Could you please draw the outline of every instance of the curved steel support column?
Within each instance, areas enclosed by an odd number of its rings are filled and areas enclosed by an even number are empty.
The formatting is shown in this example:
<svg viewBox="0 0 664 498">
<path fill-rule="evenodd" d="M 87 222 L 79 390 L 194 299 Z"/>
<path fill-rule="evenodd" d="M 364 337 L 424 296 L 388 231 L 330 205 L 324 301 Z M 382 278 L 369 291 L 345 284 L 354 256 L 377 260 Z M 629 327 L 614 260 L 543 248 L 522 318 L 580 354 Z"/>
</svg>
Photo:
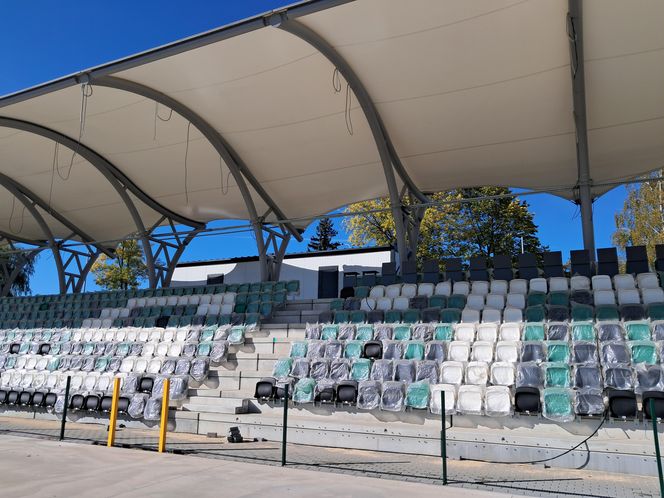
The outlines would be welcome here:
<svg viewBox="0 0 664 498">
<path fill-rule="evenodd" d="M 590 250 L 591 258 L 595 260 L 595 242 L 594 238 L 592 184 L 590 173 L 586 110 L 585 82 L 582 7 L 582 0 L 568 0 L 567 31 L 570 44 L 570 62 L 573 96 L 573 112 L 576 131 L 576 149 L 578 172 L 578 183 L 579 195 L 577 201 L 580 207 L 584 248 Z"/>
<path fill-rule="evenodd" d="M 65 274 L 64 267 L 59 250 L 59 247 L 50 228 L 33 203 L 16 188 L 10 184 L 7 184 L 2 186 L 8 191 L 28 210 L 39 226 L 46 239 L 48 247 L 52 250 L 58 274 L 59 287 L 61 295 L 66 293 Z"/>
<path fill-rule="evenodd" d="M 277 27 L 303 40 L 319 51 L 323 55 L 336 67 L 350 86 L 362 109 L 369 125 L 381 159 L 389 194 L 396 231 L 397 249 L 401 262 L 410 259 L 406 240 L 407 236 L 406 225 L 409 215 L 408 211 L 402 208 L 399 192 L 394 173 L 395 170 L 410 192 L 422 202 L 429 202 L 428 198 L 421 192 L 410 178 L 397 155 L 383 122 L 367 90 L 358 76 L 345 59 L 323 38 L 316 32 L 297 21 L 288 18 L 286 13 L 279 13 L 266 18 L 266 24 Z"/>
<path fill-rule="evenodd" d="M 31 122 L 5 117 L 0 117 L 0 126 L 35 134 L 59 143 L 73 151 L 85 159 L 115 186 L 122 184 L 122 188 L 128 190 L 142 202 L 155 211 L 182 224 L 196 228 L 203 227 L 204 223 L 190 219 L 172 211 L 152 198 L 141 189 L 112 163 L 92 149 L 68 136 L 49 128 Z"/>
<path fill-rule="evenodd" d="M 112 76 L 103 76 L 90 80 L 94 85 L 116 89 L 139 95 L 159 103 L 171 109 L 190 122 L 202 133 L 224 161 L 232 174 L 245 203 L 253 229 L 258 251 L 261 277 L 262 282 L 269 279 L 269 265 L 266 253 L 266 245 L 262 229 L 263 220 L 259 215 L 250 191 L 247 185 L 247 180 L 272 212 L 280 219 L 287 219 L 287 215 L 282 211 L 257 180 L 239 155 L 217 130 L 198 114 L 188 107 L 177 100 L 157 90 L 139 83 Z M 299 241 L 303 240 L 301 234 L 291 223 L 286 223 L 284 227 Z M 166 279 L 170 283 L 170 277 Z"/>
<path fill-rule="evenodd" d="M 5 186 L 10 186 L 17 189 L 32 202 L 38 206 L 59 222 L 70 230 L 84 242 L 91 243 L 110 258 L 114 257 L 113 251 L 98 244 L 95 244 L 93 238 L 61 214 L 36 194 L 20 183 L 4 174 L 0 173 L 0 185 Z"/>
</svg>

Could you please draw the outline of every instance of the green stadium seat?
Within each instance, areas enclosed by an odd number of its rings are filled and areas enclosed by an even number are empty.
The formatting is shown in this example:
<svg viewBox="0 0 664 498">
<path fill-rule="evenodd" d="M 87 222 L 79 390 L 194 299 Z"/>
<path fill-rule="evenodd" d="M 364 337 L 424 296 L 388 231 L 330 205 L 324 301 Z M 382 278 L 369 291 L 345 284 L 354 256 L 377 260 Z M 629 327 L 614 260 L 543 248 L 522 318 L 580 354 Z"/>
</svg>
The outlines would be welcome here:
<svg viewBox="0 0 664 498">
<path fill-rule="evenodd" d="M 255 325 L 260 323 L 261 319 L 261 315 L 257 313 L 247 313 L 245 316 L 244 323 L 248 325 Z"/>
<path fill-rule="evenodd" d="M 366 322 L 367 316 L 366 317 L 366 312 L 361 310 L 350 311 L 350 322 L 355 324 L 362 323 Z"/>
<path fill-rule="evenodd" d="M 595 307 L 595 319 L 599 321 L 615 320 L 619 320 L 620 318 L 618 307 L 614 305 L 603 305 Z"/>
<path fill-rule="evenodd" d="M 548 304 L 558 306 L 569 306 L 569 293 L 565 291 L 556 291 L 548 293 Z"/>
<path fill-rule="evenodd" d="M 450 308 L 461 310 L 465 307 L 467 299 L 465 295 L 457 294 L 452 294 L 448 299 L 447 307 Z"/>
<path fill-rule="evenodd" d="M 538 305 L 534 306 L 530 306 L 526 308 L 525 317 L 526 321 L 531 322 L 541 322 L 546 320 L 546 308 L 542 305 Z"/>
<path fill-rule="evenodd" d="M 459 323 L 461 320 L 461 313 L 460 309 L 454 308 L 449 308 L 441 310 L 441 322 L 446 323 Z"/>
<path fill-rule="evenodd" d="M 359 287 L 355 287 L 354 292 L 354 297 L 362 299 L 362 298 L 366 298 L 369 296 L 370 288 L 365 286 L 361 286 Z"/>
<path fill-rule="evenodd" d="M 647 316 L 652 320 L 664 320 L 664 304 L 660 303 L 655 304 L 651 304 L 647 306 Z"/>
<path fill-rule="evenodd" d="M 350 314 L 349 312 L 345 310 L 340 310 L 342 311 L 338 311 L 334 312 L 334 323 L 338 324 L 339 323 L 348 323 L 350 319 Z"/>
<path fill-rule="evenodd" d="M 291 280 L 286 283 L 286 289 L 288 293 L 298 293 L 300 288 L 300 282 L 297 280 Z"/>
<path fill-rule="evenodd" d="M 389 311 L 385 311 L 384 317 L 384 321 L 387 323 L 396 323 L 401 322 L 402 318 L 402 312 L 399 310 L 387 310 Z"/>
<path fill-rule="evenodd" d="M 588 321 L 594 319 L 594 310 L 592 306 L 588 305 L 572 303 L 571 316 L 573 321 Z"/>
<path fill-rule="evenodd" d="M 446 296 L 438 295 L 434 295 L 429 298 L 429 307 L 434 308 L 446 308 L 447 306 L 447 298 Z"/>
<path fill-rule="evenodd" d="M 546 302 L 547 298 L 547 294 L 542 292 L 530 292 L 527 296 L 527 301 L 526 303 L 527 307 L 536 306 L 543 306 Z"/>
</svg>

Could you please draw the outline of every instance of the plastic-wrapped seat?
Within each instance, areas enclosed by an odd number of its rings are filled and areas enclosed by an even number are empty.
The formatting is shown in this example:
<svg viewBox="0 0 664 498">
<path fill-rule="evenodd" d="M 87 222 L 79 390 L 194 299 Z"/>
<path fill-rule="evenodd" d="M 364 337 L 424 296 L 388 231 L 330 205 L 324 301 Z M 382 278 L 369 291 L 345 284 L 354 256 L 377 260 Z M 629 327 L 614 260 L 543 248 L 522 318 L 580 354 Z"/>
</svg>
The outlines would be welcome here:
<svg viewBox="0 0 664 498">
<path fill-rule="evenodd" d="M 440 415 L 442 412 L 442 400 L 441 391 L 445 392 L 445 415 L 451 415 L 455 413 L 456 399 L 456 386 L 449 384 L 435 384 L 430 386 L 430 404 L 429 409 L 432 414 Z"/>
<path fill-rule="evenodd" d="M 598 352 L 596 343 L 588 341 L 577 341 L 573 343 L 572 354 L 572 361 L 577 364 L 598 364 Z"/>
<path fill-rule="evenodd" d="M 510 386 L 514 385 L 516 378 L 515 367 L 513 363 L 505 362 L 495 362 L 491 364 L 490 373 L 490 380 L 493 385 L 502 386 Z"/>
<path fill-rule="evenodd" d="M 468 361 L 469 356 L 470 352 L 470 343 L 465 341 L 452 341 L 448 347 L 448 356 L 450 360 L 463 362 Z"/>
<path fill-rule="evenodd" d="M 405 344 L 400 341 L 383 341 L 383 359 L 395 360 L 400 359 L 404 357 L 405 348 Z"/>
<path fill-rule="evenodd" d="M 503 386 L 491 386 L 486 388 L 484 402 L 484 411 L 487 416 L 499 417 L 510 416 L 513 410 L 513 405 L 511 393 L 509 387 Z"/>
<path fill-rule="evenodd" d="M 350 379 L 356 381 L 364 381 L 369 380 L 370 376 L 371 368 L 371 360 L 364 358 L 356 358 L 351 361 L 350 375 Z"/>
<path fill-rule="evenodd" d="M 358 387 L 357 408 L 363 410 L 373 410 L 379 408 L 381 403 L 381 382 L 380 382 L 374 380 L 368 381 L 359 382 Z"/>
<path fill-rule="evenodd" d="M 500 341 L 519 341 L 521 338 L 521 324 L 516 322 L 505 322 L 500 326 L 499 337 Z"/>
<path fill-rule="evenodd" d="M 544 387 L 562 387 L 567 388 L 571 386 L 571 374 L 569 364 L 558 362 L 549 362 L 543 364 L 544 378 Z"/>
<path fill-rule="evenodd" d="M 308 359 L 300 357 L 293 359 L 292 365 L 291 367 L 290 376 L 297 379 L 304 378 L 309 376 L 309 368 L 310 364 Z"/>
<path fill-rule="evenodd" d="M 394 363 L 394 380 L 402 382 L 409 384 L 415 381 L 416 377 L 416 362 L 409 360 L 395 360 Z"/>
<path fill-rule="evenodd" d="M 425 344 L 421 341 L 405 341 L 405 347 L 404 351 L 403 358 L 409 360 L 422 360 L 424 357 Z"/>
<path fill-rule="evenodd" d="M 409 384 L 406 388 L 405 402 L 405 406 L 415 409 L 425 409 L 428 407 L 430 398 L 430 385 L 428 381 L 422 381 Z"/>
<path fill-rule="evenodd" d="M 571 325 L 571 335 L 573 341 L 595 341 L 597 336 L 592 322 L 573 322 Z"/>
<path fill-rule="evenodd" d="M 416 324 L 411 327 L 411 335 L 413 340 L 422 341 L 431 341 L 433 338 L 434 327 L 432 325 L 425 323 L 419 323 L 421 324 Z"/>
<path fill-rule="evenodd" d="M 475 341 L 472 346 L 471 354 L 470 358 L 474 361 L 478 361 L 490 363 L 493 359 L 494 355 L 494 348 L 492 342 L 484 341 Z"/>
<path fill-rule="evenodd" d="M 483 323 L 477 325 L 477 341 L 485 341 L 494 342 L 497 340 L 498 332 L 498 325 L 494 323 Z"/>
<path fill-rule="evenodd" d="M 439 362 L 445 361 L 447 357 L 446 350 L 446 342 L 442 341 L 431 341 L 426 343 L 425 350 L 425 356 L 424 356 L 426 360 L 433 360 Z"/>
<path fill-rule="evenodd" d="M 577 365 L 574 369 L 574 387 L 578 389 L 590 389 L 600 391 L 603 389 L 603 382 L 600 368 L 596 365 Z"/>
<path fill-rule="evenodd" d="M 272 376 L 277 379 L 283 379 L 287 378 L 290 374 L 293 364 L 293 359 L 289 358 L 282 358 L 277 360 L 274 364 L 272 372 Z"/>
<path fill-rule="evenodd" d="M 563 388 L 545 388 L 542 394 L 542 413 L 544 417 L 550 420 L 563 423 L 572 421 L 575 417 L 575 409 L 574 393 L 572 390 Z"/>
<path fill-rule="evenodd" d="M 660 353 L 656 343 L 649 341 L 629 341 L 628 344 L 631 354 L 631 363 L 635 365 L 643 363 L 648 364 L 654 364 L 658 363 Z"/>
<path fill-rule="evenodd" d="M 661 365 L 646 365 L 642 364 L 635 368 L 636 376 L 636 383 L 635 392 L 639 394 L 649 391 L 664 391 L 664 372 Z"/>
<path fill-rule="evenodd" d="M 321 358 L 325 357 L 325 352 L 327 344 L 325 341 L 309 341 L 307 346 L 307 350 L 306 357 L 312 360 L 314 359 Z"/>
<path fill-rule="evenodd" d="M 440 363 L 440 383 L 443 384 L 462 385 L 464 378 L 464 365 L 462 362 L 454 361 L 448 361 Z"/>
<path fill-rule="evenodd" d="M 522 341 L 543 341 L 545 337 L 545 324 L 541 322 L 528 322 L 524 324 L 522 331 Z"/>
<path fill-rule="evenodd" d="M 569 363 L 571 354 L 569 344 L 567 341 L 546 341 L 547 362 L 558 362 Z"/>
<path fill-rule="evenodd" d="M 458 388 L 457 407 L 457 411 L 463 414 L 472 415 L 480 415 L 483 413 L 484 405 L 484 393 L 485 389 L 483 386 L 475 385 L 463 385 Z"/>
<path fill-rule="evenodd" d="M 545 347 L 543 342 L 535 341 L 528 341 L 521 344 L 520 362 L 541 362 L 546 360 L 546 356 Z"/>
<path fill-rule="evenodd" d="M 415 382 L 426 381 L 432 384 L 437 384 L 439 376 L 439 371 L 438 364 L 434 361 L 428 360 L 424 360 L 416 363 L 415 374 Z"/>
<path fill-rule="evenodd" d="M 597 323 L 597 335 L 600 342 L 616 341 L 620 341 L 624 339 L 625 334 L 622 326 L 620 322 L 607 321 Z"/>
<path fill-rule="evenodd" d="M 324 324 L 322 327 L 321 340 L 327 341 L 332 340 L 336 340 L 338 335 L 339 329 L 339 324 Z"/>
<path fill-rule="evenodd" d="M 404 324 L 396 324 L 393 329 L 393 340 L 398 341 L 407 341 L 411 339 L 411 329 L 410 325 Z"/>
<path fill-rule="evenodd" d="M 439 323 L 434 326 L 434 340 L 439 341 L 449 341 L 453 340 L 454 336 L 454 329 L 452 324 L 448 323 Z M 662 335 L 664 338 L 664 322 L 662 325 Z"/>
<path fill-rule="evenodd" d="M 329 373 L 329 360 L 321 359 L 310 360 L 309 371 L 309 377 L 313 378 L 317 381 L 328 377 Z"/>
<path fill-rule="evenodd" d="M 335 382 L 329 379 L 320 379 L 316 381 L 316 386 L 314 391 L 315 395 L 314 397 L 315 401 L 322 403 L 334 403 L 336 400 L 336 386 Z"/>
<path fill-rule="evenodd" d="M 622 341 L 612 341 L 600 344 L 601 359 L 603 365 L 625 364 L 629 364 L 631 360 L 631 354 L 626 343 Z"/>
<path fill-rule="evenodd" d="M 519 353 L 519 347 L 517 341 L 500 341 L 496 344 L 495 353 L 495 361 L 502 362 L 509 362 L 514 363 L 518 361 Z"/>
<path fill-rule="evenodd" d="M 466 365 L 465 374 L 465 383 L 468 385 L 480 385 L 484 386 L 487 385 L 489 378 L 489 370 L 487 362 L 477 361 L 471 361 Z"/>
<path fill-rule="evenodd" d="M 371 380 L 376 381 L 384 382 L 393 379 L 394 375 L 394 366 L 392 360 L 375 360 L 373 363 L 370 376 Z"/>
<path fill-rule="evenodd" d="M 633 370 L 627 365 L 612 365 L 614 366 L 605 367 L 603 372 L 604 384 L 606 388 L 620 390 L 633 390 L 635 386 L 635 382 Z"/>
<path fill-rule="evenodd" d="M 362 357 L 366 343 L 359 341 L 352 340 L 350 341 L 346 341 L 344 351 L 344 357 L 349 359 L 358 358 Z M 378 345 L 379 349 L 378 354 L 374 357 L 378 358 L 382 357 L 382 344 L 377 341 L 371 343 Z M 367 356 L 370 358 L 373 356 Z"/>
<path fill-rule="evenodd" d="M 524 387 L 531 387 L 538 388 L 544 386 L 544 379 L 542 370 L 539 364 L 532 362 L 528 363 L 517 363 L 516 386 L 517 388 Z"/>
<path fill-rule="evenodd" d="M 633 341 L 651 340 L 651 332 L 649 323 L 646 321 L 629 321 L 624 323 L 624 327 L 626 332 L 626 336 L 628 340 Z"/>
<path fill-rule="evenodd" d="M 556 323 L 550 322 L 547 326 L 547 339 L 557 341 L 567 341 L 569 338 L 569 326 L 565 323 Z"/>
<path fill-rule="evenodd" d="M 575 401 L 574 410 L 577 415 L 585 416 L 602 415 L 605 411 L 604 398 L 601 391 L 593 390 L 577 390 L 575 394 Z"/>
<path fill-rule="evenodd" d="M 457 341 L 471 342 L 475 341 L 476 327 L 474 323 L 459 323 L 454 326 L 454 339 Z"/>
<path fill-rule="evenodd" d="M 392 340 L 393 336 L 393 326 L 386 324 L 375 324 L 373 331 L 373 339 L 381 341 Z"/>
<path fill-rule="evenodd" d="M 302 404 L 309 403 L 313 403 L 314 399 L 314 394 L 316 383 L 314 379 L 308 378 L 300 378 L 294 386 L 294 390 L 292 398 L 295 403 Z"/>
<path fill-rule="evenodd" d="M 337 382 L 350 379 L 350 361 L 346 359 L 341 358 L 337 358 L 330 361 L 330 364 L 328 377 L 333 380 Z"/>
<path fill-rule="evenodd" d="M 401 382 L 393 381 L 389 381 L 382 384 L 380 407 L 382 411 L 391 411 L 396 412 L 403 411 L 405 404 L 405 395 L 404 384 Z"/>
</svg>

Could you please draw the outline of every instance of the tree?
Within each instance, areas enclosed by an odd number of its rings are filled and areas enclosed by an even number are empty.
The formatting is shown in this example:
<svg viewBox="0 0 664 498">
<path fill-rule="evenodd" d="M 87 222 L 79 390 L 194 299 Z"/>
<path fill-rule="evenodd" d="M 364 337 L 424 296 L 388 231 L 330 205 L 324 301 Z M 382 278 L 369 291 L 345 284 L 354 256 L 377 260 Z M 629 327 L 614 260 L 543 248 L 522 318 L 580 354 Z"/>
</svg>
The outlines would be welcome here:
<svg viewBox="0 0 664 498">
<path fill-rule="evenodd" d="M 137 288 L 141 280 L 147 278 L 147 267 L 143 259 L 143 255 L 141 247 L 136 240 L 127 240 L 120 243 L 116 249 L 116 256 L 114 260 L 109 260 L 106 255 L 102 254 L 93 265 L 91 270 L 95 277 L 96 284 L 106 289 L 111 290 Z"/>
<path fill-rule="evenodd" d="M 623 209 L 615 215 L 616 230 L 612 237 L 614 244 L 623 249 L 627 246 L 636 245 L 643 245 L 647 247 L 649 260 L 655 260 L 655 245 L 664 243 L 664 187 L 661 181 L 655 180 L 627 187 L 627 196 L 624 202 Z M 645 177 L 656 178 L 663 176 L 664 170 L 658 170 Z"/>
<path fill-rule="evenodd" d="M 34 272 L 34 268 L 35 258 L 30 258 L 27 253 L 14 252 L 7 246 L 0 248 L 0 263 L 5 264 L 6 275 L 11 275 L 15 269 L 20 268 L 17 275 L 10 288 L 10 295 L 14 296 L 21 295 L 25 295 L 31 292 L 29 281 Z"/>
<path fill-rule="evenodd" d="M 334 250 L 338 248 L 341 244 L 332 240 L 338 233 L 334 227 L 330 218 L 326 217 L 320 219 L 316 229 L 316 234 L 312 236 L 308 246 L 308 251 L 319 251 Z"/>
<path fill-rule="evenodd" d="M 468 258 L 475 255 L 516 254 L 521 252 L 521 239 L 523 238 L 524 251 L 537 253 L 544 250 L 537 235 L 538 228 L 526 202 L 512 197 L 502 197 L 461 203 L 460 199 L 502 196 L 510 193 L 509 189 L 502 187 L 481 187 L 456 190 L 431 194 L 432 200 L 441 204 L 426 209 L 421 223 L 417 257 L 419 260 L 452 257 Z M 344 221 L 351 244 L 358 246 L 379 245 L 396 246 L 394 223 L 389 207 L 389 199 L 383 198 L 378 200 L 361 202 L 348 206 L 345 212 L 351 215 Z M 409 203 L 407 198 L 404 203 Z"/>
</svg>

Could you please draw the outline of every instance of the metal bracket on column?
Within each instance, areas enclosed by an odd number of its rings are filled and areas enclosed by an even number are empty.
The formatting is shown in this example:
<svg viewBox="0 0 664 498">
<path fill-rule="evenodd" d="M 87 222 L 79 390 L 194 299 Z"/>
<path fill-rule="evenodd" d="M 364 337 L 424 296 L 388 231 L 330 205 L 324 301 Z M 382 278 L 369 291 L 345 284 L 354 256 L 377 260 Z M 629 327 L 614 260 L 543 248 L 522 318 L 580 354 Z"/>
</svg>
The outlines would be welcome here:
<svg viewBox="0 0 664 498">
<path fill-rule="evenodd" d="M 8 234 L 0 231 L 0 241 L 8 245 L 11 251 L 15 251 L 12 256 L 8 255 L 0 259 L 0 297 L 5 297 L 10 295 L 12 286 L 23 269 L 27 265 L 34 261 L 38 254 L 49 247 L 47 243 L 43 241 L 31 241 L 17 240 Z M 28 244 L 37 246 L 31 250 L 22 250 L 15 246 L 15 242 L 30 243 Z M 14 261 L 9 261 L 11 257 Z"/>
<path fill-rule="evenodd" d="M 275 226 L 270 226 L 264 225 L 262 228 L 267 235 L 265 242 L 265 251 L 264 256 L 265 266 L 264 270 L 268 281 L 276 281 L 279 279 L 281 268 L 288 244 L 292 235 L 286 228 L 281 225 Z"/>
<path fill-rule="evenodd" d="M 156 282 L 155 286 L 165 287 L 169 286 L 176 266 L 182 254 L 188 245 L 204 228 L 195 228 L 186 232 L 179 231 L 172 220 L 162 217 L 151 229 L 148 238 L 150 243 L 151 253 L 151 258 L 154 263 L 154 273 L 149 280 Z M 161 227 L 162 230 L 157 234 L 155 231 L 163 221 L 168 221 L 168 225 Z"/>
<path fill-rule="evenodd" d="M 95 246 L 90 244 L 83 244 L 67 245 L 62 241 L 58 248 L 63 263 L 63 267 L 65 283 L 65 292 L 79 293 L 83 290 L 88 275 L 94 263 L 101 253 L 101 250 Z"/>
<path fill-rule="evenodd" d="M 390 138 L 386 128 L 366 88 L 358 75 L 340 53 L 323 37 L 307 26 L 293 19 L 289 19 L 286 12 L 281 12 L 270 15 L 265 18 L 265 26 L 273 26 L 283 30 L 301 39 L 319 51 L 339 72 L 348 83 L 362 109 L 371 130 L 382 163 L 395 225 L 397 251 L 402 262 L 414 258 L 413 251 L 408 249 L 406 224 L 404 221 L 402 205 L 395 176 L 395 172 L 413 196 L 423 203 L 429 202 L 428 197 L 421 192 L 409 176 L 402 163 Z"/>
</svg>

